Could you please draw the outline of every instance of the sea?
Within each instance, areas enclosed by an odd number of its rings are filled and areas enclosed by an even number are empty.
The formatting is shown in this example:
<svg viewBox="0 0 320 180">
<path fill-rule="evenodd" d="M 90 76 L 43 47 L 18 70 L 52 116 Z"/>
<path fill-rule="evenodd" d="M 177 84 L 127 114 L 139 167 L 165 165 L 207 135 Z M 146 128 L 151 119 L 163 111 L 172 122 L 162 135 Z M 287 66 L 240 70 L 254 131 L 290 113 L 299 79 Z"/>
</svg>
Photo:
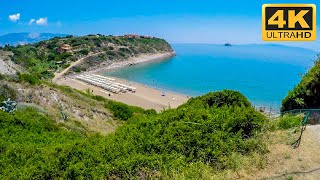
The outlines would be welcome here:
<svg viewBox="0 0 320 180">
<path fill-rule="evenodd" d="M 233 46 L 196 44 L 174 44 L 173 47 L 177 54 L 176 56 L 165 60 L 150 62 L 122 68 L 103 73 L 108 76 L 112 76 L 140 83 L 165 91 L 171 91 L 195 97 L 214 91 L 220 91 L 226 89 L 239 91 L 247 97 L 254 106 L 270 107 L 276 109 L 280 109 L 282 99 L 298 84 L 302 77 L 314 63 L 317 56 L 316 52 L 308 49 L 271 44 L 231 45 Z"/>
</svg>

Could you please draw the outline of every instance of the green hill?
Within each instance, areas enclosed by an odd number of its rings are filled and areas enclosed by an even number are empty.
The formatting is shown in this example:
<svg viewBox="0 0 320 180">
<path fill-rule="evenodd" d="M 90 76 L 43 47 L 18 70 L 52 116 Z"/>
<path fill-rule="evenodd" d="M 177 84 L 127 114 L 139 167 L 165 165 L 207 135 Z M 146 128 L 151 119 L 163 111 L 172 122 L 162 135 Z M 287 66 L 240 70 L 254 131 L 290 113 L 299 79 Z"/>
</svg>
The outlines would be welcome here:
<svg viewBox="0 0 320 180">
<path fill-rule="evenodd" d="M 81 37 L 56 38 L 34 44 L 14 47 L 6 46 L 2 50 L 14 52 L 9 57 L 25 71 L 16 75 L 0 75 L 0 101 L 10 98 L 18 103 L 18 108 L 11 114 L 0 109 L 0 179 L 207 179 L 217 177 L 224 179 L 228 177 L 240 177 L 238 171 L 244 168 L 248 170 L 265 168 L 266 160 L 265 156 L 268 151 L 267 141 L 270 130 L 287 129 L 299 126 L 301 117 L 295 117 L 294 122 L 290 116 L 271 122 L 262 114 L 254 109 L 249 101 L 239 92 L 228 90 L 209 93 L 200 97 L 192 98 L 186 103 L 175 109 L 169 109 L 158 113 L 154 110 L 146 110 L 106 99 L 100 96 L 93 95 L 90 90 L 84 92 L 49 82 L 53 73 L 66 67 L 72 62 L 81 57 L 89 57 L 77 68 L 72 71 L 82 71 L 89 66 L 123 60 L 130 57 L 148 53 L 169 52 L 173 51 L 170 45 L 162 39 L 146 37 L 89 35 Z M 97 56 L 89 56 L 96 53 L 100 54 Z"/>
<path fill-rule="evenodd" d="M 165 40 L 157 38 L 144 36 L 114 36 L 91 35 L 77 37 L 73 36 L 67 36 L 64 38 L 57 37 L 49 40 L 43 41 L 33 44 L 29 44 L 15 47 L 11 46 L 6 46 L 1 49 L 13 52 L 12 61 L 23 67 L 29 72 L 35 75 L 39 78 L 49 78 L 53 77 L 53 73 L 68 67 L 73 62 L 80 58 L 87 57 L 82 64 L 72 69 L 72 71 L 78 72 L 87 70 L 90 67 L 98 66 L 102 63 L 111 63 L 115 61 L 121 61 L 138 55 L 150 53 L 169 52 L 173 51 L 172 47 Z M 95 54 L 97 56 L 89 56 Z"/>
<path fill-rule="evenodd" d="M 320 57 L 318 57 L 315 62 L 314 66 L 304 75 L 300 82 L 293 90 L 289 92 L 287 96 L 283 99 L 281 111 L 285 111 L 295 109 L 301 109 L 320 108 Z"/>
<path fill-rule="evenodd" d="M 238 166 L 234 161 L 236 156 L 251 156 L 256 153 L 266 153 L 266 148 L 258 135 L 267 121 L 265 117 L 254 109 L 244 96 L 237 92 L 231 91 L 223 91 L 192 99 L 177 109 L 168 110 L 158 114 L 151 110 L 138 114 L 130 114 L 132 108 L 121 109 L 122 113 L 127 112 L 131 118 L 113 133 L 107 136 L 87 132 L 83 133 L 71 129 L 64 124 L 55 124 L 51 117 L 32 108 L 20 109 L 11 114 L 0 111 L 0 179 L 56 179 L 60 178 L 67 179 L 81 178 L 90 179 L 104 179 L 108 178 L 115 179 L 121 178 L 125 179 L 140 178 L 171 178 L 177 175 L 183 175 L 189 178 L 198 178 L 202 176 L 198 168 L 206 168 L 217 172 L 226 169 L 232 169 Z M 98 102 L 107 102 L 101 96 Z"/>
</svg>

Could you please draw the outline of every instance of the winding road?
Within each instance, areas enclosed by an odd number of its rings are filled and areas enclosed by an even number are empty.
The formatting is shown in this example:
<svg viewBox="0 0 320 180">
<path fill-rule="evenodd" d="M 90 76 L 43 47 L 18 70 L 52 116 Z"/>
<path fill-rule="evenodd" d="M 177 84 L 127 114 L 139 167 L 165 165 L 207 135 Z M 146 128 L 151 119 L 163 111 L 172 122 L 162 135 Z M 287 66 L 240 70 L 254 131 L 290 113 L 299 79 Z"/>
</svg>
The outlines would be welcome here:
<svg viewBox="0 0 320 180">
<path fill-rule="evenodd" d="M 64 68 L 61 72 L 57 72 L 53 74 L 55 75 L 54 78 L 52 80 L 52 82 L 56 82 L 58 80 L 67 72 L 73 67 L 79 64 L 85 59 L 89 57 L 98 55 L 99 54 L 106 53 L 104 52 L 97 52 L 99 53 L 90 54 L 84 57 L 80 58 L 76 61 L 71 63 L 70 66 L 65 69 Z"/>
</svg>

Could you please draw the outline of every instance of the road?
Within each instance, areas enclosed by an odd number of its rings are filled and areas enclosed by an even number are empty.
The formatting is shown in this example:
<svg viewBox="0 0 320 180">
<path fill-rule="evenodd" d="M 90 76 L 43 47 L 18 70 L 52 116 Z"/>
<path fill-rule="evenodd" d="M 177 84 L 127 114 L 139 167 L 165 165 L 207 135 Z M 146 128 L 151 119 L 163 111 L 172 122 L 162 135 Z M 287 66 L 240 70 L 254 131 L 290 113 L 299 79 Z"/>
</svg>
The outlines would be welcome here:
<svg viewBox="0 0 320 180">
<path fill-rule="evenodd" d="M 52 82 L 56 82 L 58 80 L 67 72 L 73 67 L 79 64 L 85 59 L 89 57 L 98 55 L 99 54 L 106 53 L 104 52 L 97 52 L 99 53 L 90 54 L 87 56 L 80 58 L 76 61 L 71 63 L 69 67 L 65 69 L 64 68 L 61 72 L 57 72 L 54 74 L 55 76 L 52 80 Z"/>
</svg>

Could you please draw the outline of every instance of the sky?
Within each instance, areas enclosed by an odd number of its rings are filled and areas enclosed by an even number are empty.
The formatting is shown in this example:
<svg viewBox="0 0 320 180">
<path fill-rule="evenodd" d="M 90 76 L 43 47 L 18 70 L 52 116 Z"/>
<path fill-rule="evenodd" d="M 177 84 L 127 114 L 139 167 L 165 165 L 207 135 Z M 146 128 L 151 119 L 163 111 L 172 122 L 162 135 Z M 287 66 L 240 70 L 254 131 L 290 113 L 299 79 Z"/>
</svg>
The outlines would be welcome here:
<svg viewBox="0 0 320 180">
<path fill-rule="evenodd" d="M 233 44 L 259 44 L 266 43 L 261 40 L 261 11 L 263 3 L 310 3 L 320 5 L 320 0 L 244 0 L 230 0 L 226 1 L 204 0 L 128 0 L 120 0 L 114 1 L 100 0 L 0 0 L 0 35 L 11 33 L 22 32 L 42 33 L 43 32 L 79 35 L 94 34 L 98 33 L 107 35 L 111 34 L 116 35 L 131 33 L 149 35 L 160 37 L 165 39 L 171 43 L 186 43 L 217 44 L 229 42 Z M 320 52 L 320 40 L 313 42 L 293 42 L 279 43 L 271 42 L 274 44 L 281 44 L 312 49 Z M 320 36 L 319 18 L 317 22 L 317 34 Z M 316 16 L 319 17 L 319 9 Z"/>
</svg>

